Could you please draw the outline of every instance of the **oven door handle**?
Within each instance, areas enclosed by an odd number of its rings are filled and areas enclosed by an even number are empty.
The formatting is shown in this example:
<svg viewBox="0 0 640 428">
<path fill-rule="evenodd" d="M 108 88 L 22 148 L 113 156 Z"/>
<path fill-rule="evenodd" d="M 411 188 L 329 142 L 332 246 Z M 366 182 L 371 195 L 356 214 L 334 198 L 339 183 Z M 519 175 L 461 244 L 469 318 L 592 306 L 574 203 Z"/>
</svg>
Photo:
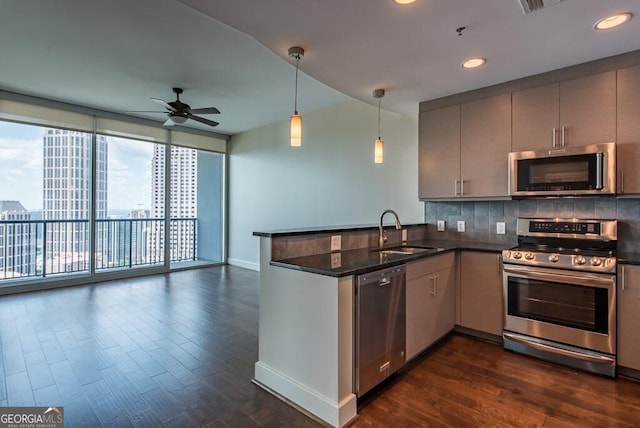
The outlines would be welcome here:
<svg viewBox="0 0 640 428">
<path fill-rule="evenodd" d="M 593 287 L 598 285 L 605 286 L 615 285 L 615 277 L 611 275 L 604 277 L 593 275 L 583 275 L 572 273 L 561 273 L 557 272 L 551 273 L 544 272 L 526 267 L 506 266 L 503 266 L 503 271 L 505 274 L 510 273 L 518 275 L 526 278 L 552 281 L 557 282 L 570 283 L 580 285 Z"/>
<path fill-rule="evenodd" d="M 556 354 L 578 359 L 589 362 L 604 364 L 614 365 L 616 362 L 614 358 L 601 355 L 592 355 L 559 348 L 549 345 L 525 339 L 518 335 L 505 332 L 504 331 L 502 336 L 512 341 L 538 350 L 550 352 Z"/>
</svg>

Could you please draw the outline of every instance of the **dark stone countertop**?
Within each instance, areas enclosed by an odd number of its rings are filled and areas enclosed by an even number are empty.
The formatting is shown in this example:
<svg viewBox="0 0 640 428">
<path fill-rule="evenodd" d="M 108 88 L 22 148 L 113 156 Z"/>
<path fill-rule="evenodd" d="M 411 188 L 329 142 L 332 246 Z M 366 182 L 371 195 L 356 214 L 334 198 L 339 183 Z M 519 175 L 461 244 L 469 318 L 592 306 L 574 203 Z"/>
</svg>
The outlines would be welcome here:
<svg viewBox="0 0 640 428">
<path fill-rule="evenodd" d="M 286 229 L 267 231 L 254 231 L 252 236 L 267 237 L 280 237 L 302 235 L 316 234 L 329 233 L 350 232 L 373 229 L 377 230 L 380 226 L 370 224 L 368 225 L 329 226 L 313 227 Z M 402 223 L 403 228 L 418 226 L 427 226 L 429 223 L 414 223 L 408 224 Z M 391 226 L 391 223 L 385 223 L 385 227 Z"/>
<path fill-rule="evenodd" d="M 640 265 L 640 253 L 632 252 L 622 252 L 618 251 L 616 254 L 618 264 L 623 264 Z"/>
<path fill-rule="evenodd" d="M 512 248 L 515 243 L 490 243 L 434 240 L 411 241 L 405 245 L 412 246 L 433 247 L 433 250 L 414 254 L 382 254 L 374 248 L 366 248 L 298 257 L 270 262 L 270 265 L 334 277 L 340 277 L 361 274 L 398 265 L 443 253 L 448 251 L 463 250 L 469 250 L 498 253 L 505 249 Z"/>
</svg>

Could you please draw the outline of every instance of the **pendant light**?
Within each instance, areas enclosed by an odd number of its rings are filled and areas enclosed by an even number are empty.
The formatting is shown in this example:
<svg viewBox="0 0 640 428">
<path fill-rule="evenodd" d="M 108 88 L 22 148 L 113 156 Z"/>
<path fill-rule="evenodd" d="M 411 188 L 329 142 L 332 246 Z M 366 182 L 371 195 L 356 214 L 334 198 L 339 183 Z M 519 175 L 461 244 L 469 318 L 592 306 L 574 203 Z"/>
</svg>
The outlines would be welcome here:
<svg viewBox="0 0 640 428">
<path fill-rule="evenodd" d="M 385 94 L 385 89 L 377 89 L 373 91 L 373 96 L 378 99 L 378 137 L 375 142 L 374 149 L 374 163 L 379 164 L 383 163 L 383 159 L 384 143 L 380 136 L 380 120 L 381 104 L 381 100 Z"/>
<path fill-rule="evenodd" d="M 298 78 L 299 62 L 304 56 L 304 49 L 300 47 L 291 47 L 288 51 L 289 57 L 296 60 L 295 90 L 294 105 L 294 113 L 290 119 L 290 145 L 293 147 L 300 147 L 302 138 L 302 119 L 297 110 L 297 98 Z"/>
</svg>

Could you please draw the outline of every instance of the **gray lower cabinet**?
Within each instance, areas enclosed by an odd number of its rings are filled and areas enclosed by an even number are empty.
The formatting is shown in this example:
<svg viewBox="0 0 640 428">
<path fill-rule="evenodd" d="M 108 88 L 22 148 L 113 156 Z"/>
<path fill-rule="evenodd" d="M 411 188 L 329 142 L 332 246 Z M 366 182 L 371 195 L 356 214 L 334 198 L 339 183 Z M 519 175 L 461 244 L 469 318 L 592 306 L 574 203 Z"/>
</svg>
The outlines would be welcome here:
<svg viewBox="0 0 640 428">
<path fill-rule="evenodd" d="M 619 366 L 640 370 L 640 335 L 637 330 L 640 325 L 640 266 L 628 265 L 621 265 L 619 268 L 618 293 L 618 307 L 617 340 L 618 344 L 617 351 L 617 358 Z"/>
<path fill-rule="evenodd" d="M 460 319 L 459 324 L 463 327 L 498 336 L 502 335 L 504 320 L 503 312 L 502 269 L 501 254 L 485 252 L 469 251 L 460 251 L 460 280 L 459 313 Z"/>
<path fill-rule="evenodd" d="M 455 322 L 455 252 L 450 252 L 430 257 L 407 264 L 406 309 L 406 357 L 407 361 L 414 357 L 453 329 Z"/>
<path fill-rule="evenodd" d="M 617 145 L 618 193 L 625 194 L 640 194 L 640 75 L 640 66 L 618 70 L 617 75 Z"/>
</svg>

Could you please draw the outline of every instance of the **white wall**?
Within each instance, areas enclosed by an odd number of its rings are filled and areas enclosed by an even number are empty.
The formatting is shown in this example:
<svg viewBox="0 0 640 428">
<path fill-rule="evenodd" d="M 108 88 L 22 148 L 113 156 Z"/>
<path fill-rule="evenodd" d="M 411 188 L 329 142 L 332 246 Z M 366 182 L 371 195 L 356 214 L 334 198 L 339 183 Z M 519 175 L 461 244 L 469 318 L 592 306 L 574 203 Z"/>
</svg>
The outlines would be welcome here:
<svg viewBox="0 0 640 428">
<path fill-rule="evenodd" d="M 373 145 L 377 135 L 377 108 L 359 101 L 349 101 L 333 107 L 303 115 L 303 147 L 295 148 L 289 146 L 287 120 L 236 135 L 229 142 L 229 263 L 259 270 L 259 239 L 251 234 L 255 231 L 263 231 L 321 226 L 377 224 L 383 210 L 390 208 L 396 210 L 402 223 L 424 222 L 424 206 L 418 199 L 417 115 L 402 116 L 382 111 L 381 122 L 381 135 L 385 143 L 384 164 L 373 164 Z"/>
</svg>

